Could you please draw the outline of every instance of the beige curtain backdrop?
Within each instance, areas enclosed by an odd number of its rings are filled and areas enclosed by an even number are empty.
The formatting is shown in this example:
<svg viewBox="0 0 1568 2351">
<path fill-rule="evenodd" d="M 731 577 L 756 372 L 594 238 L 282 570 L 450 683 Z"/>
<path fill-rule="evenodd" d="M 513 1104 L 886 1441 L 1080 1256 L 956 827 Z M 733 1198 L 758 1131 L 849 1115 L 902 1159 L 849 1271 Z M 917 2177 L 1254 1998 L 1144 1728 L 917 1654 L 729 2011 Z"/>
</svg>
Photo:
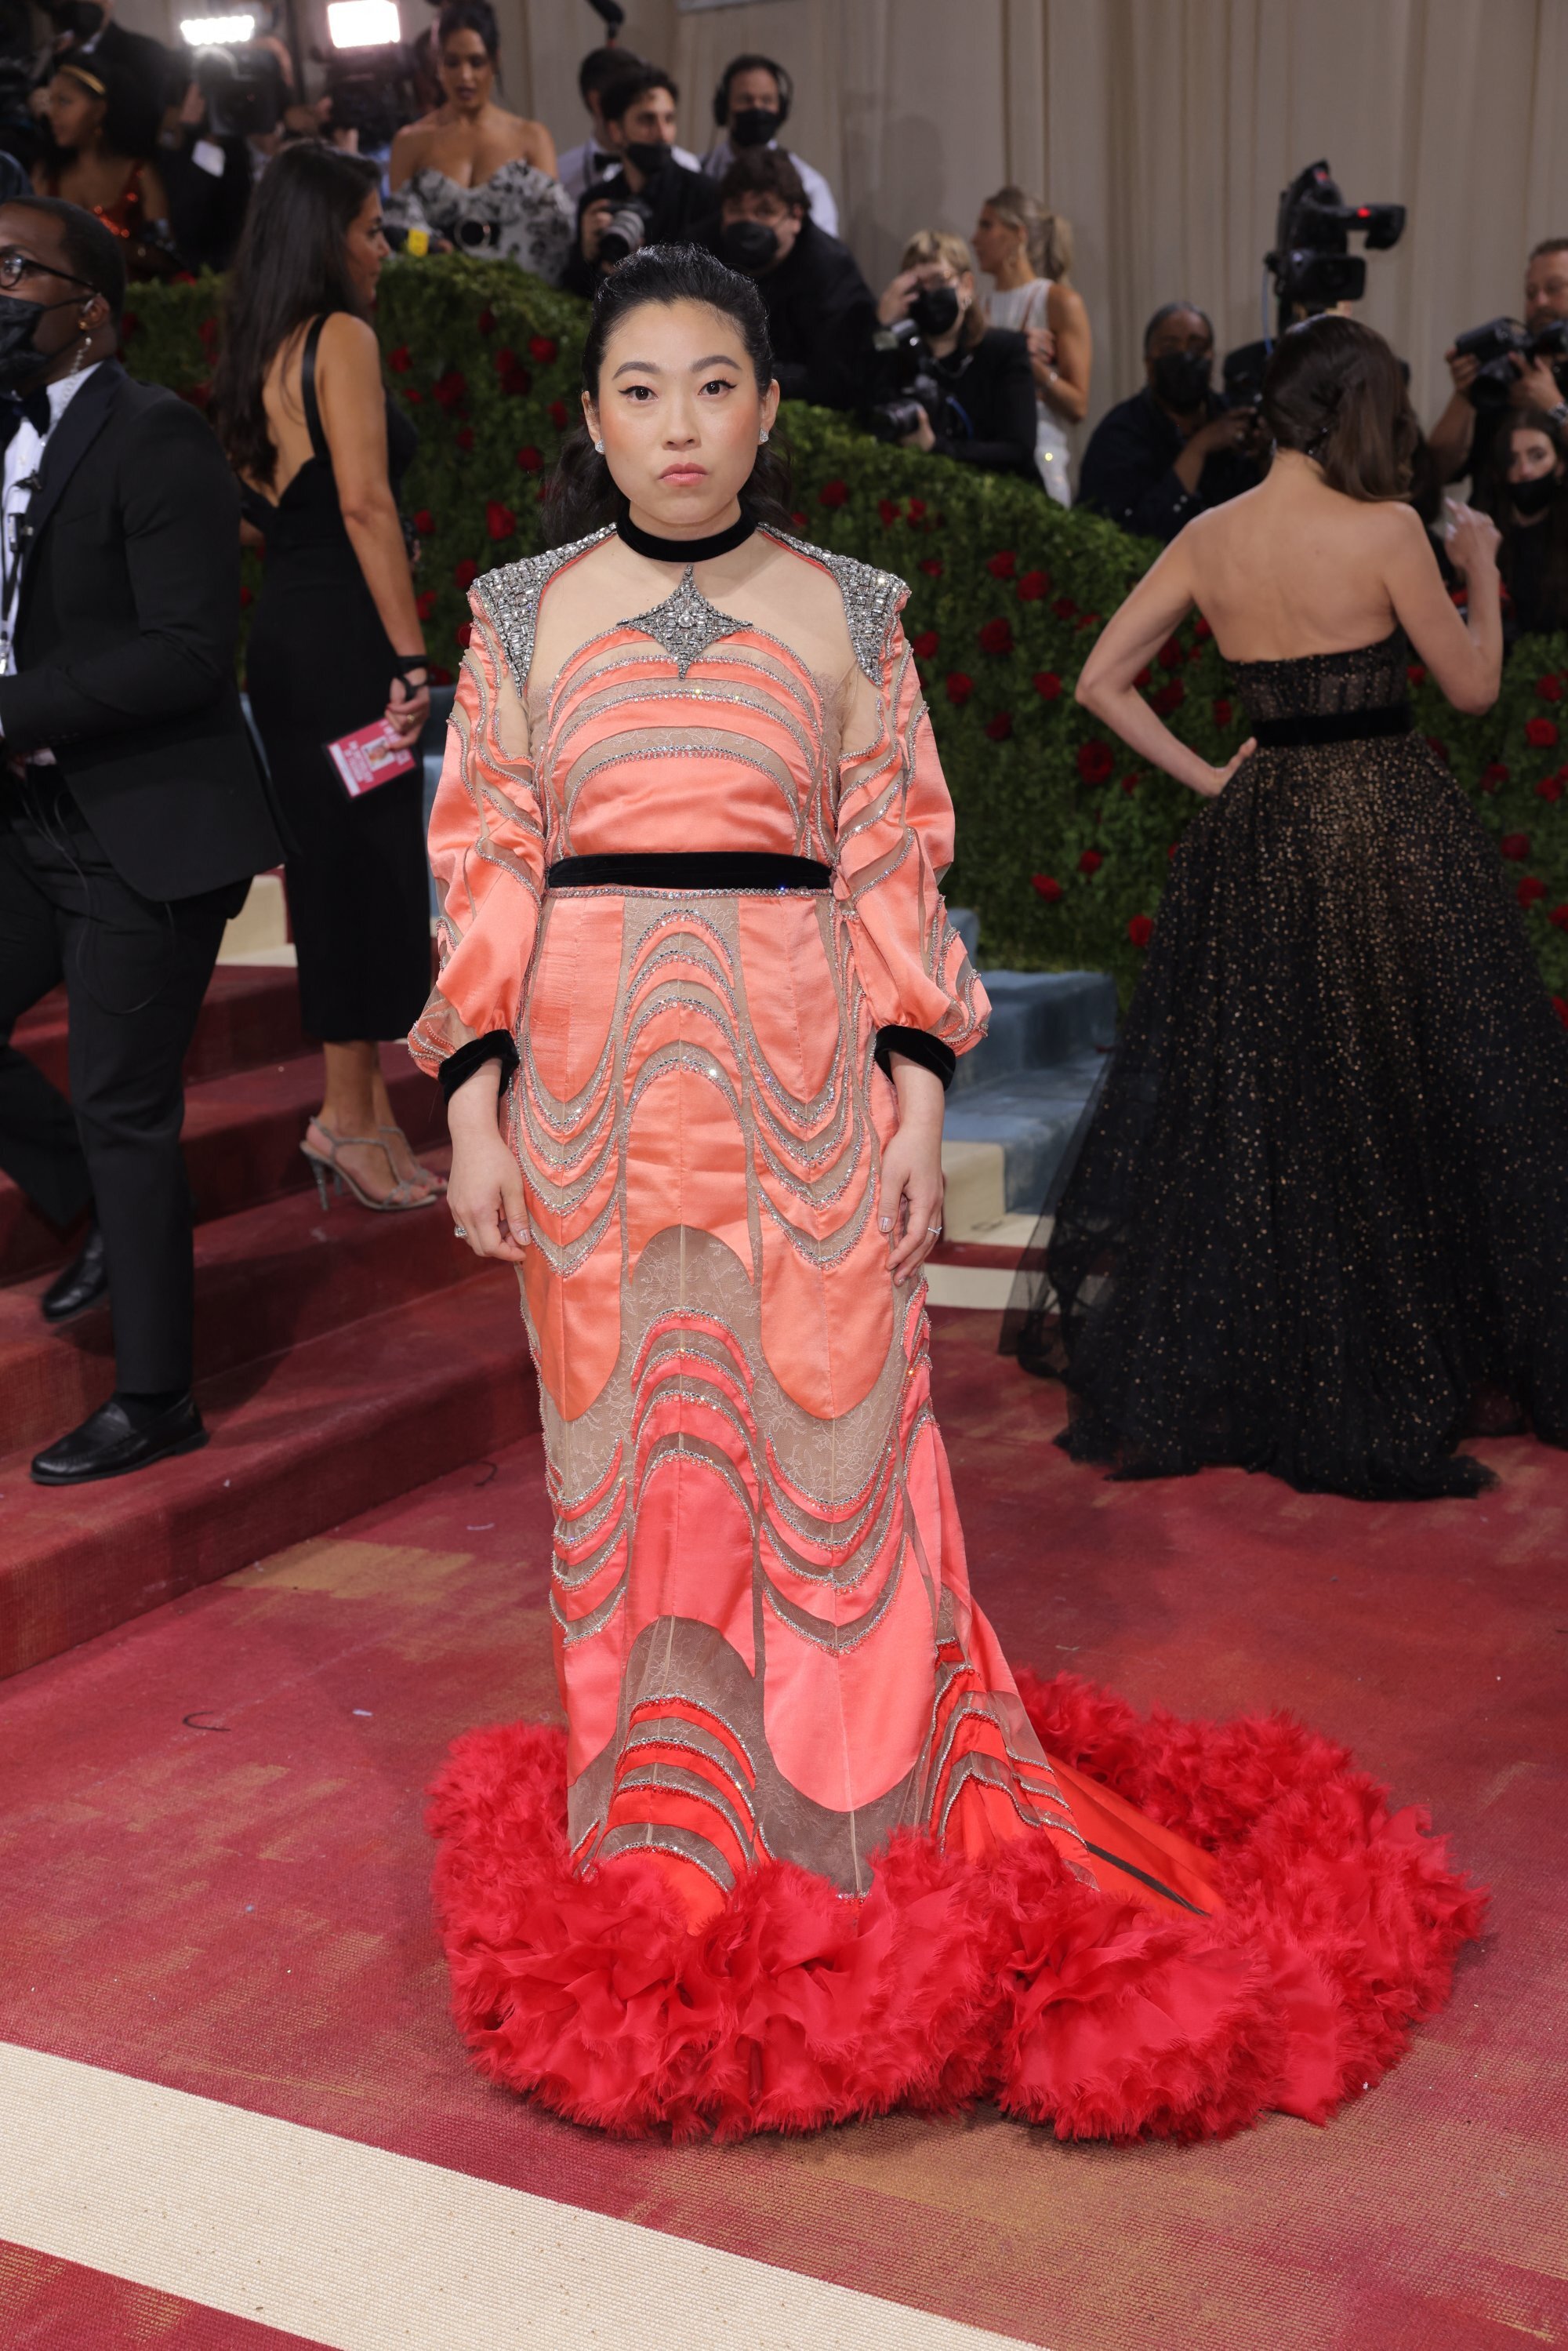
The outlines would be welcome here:
<svg viewBox="0 0 1568 2351">
<path fill-rule="evenodd" d="M 711 137 L 710 93 L 726 57 L 749 48 L 778 57 L 794 71 L 800 96 L 785 141 L 826 173 L 841 200 L 843 232 L 873 284 L 891 274 L 906 233 L 924 225 L 969 231 L 984 194 L 1010 178 L 1036 190 L 1074 224 L 1076 275 L 1097 335 L 1094 413 L 1137 386 L 1142 321 L 1161 300 L 1186 295 L 1211 311 L 1223 349 L 1260 332 L 1260 288 L 1280 190 L 1300 167 L 1326 154 L 1349 201 L 1403 201 L 1411 217 L 1399 247 L 1371 258 L 1364 315 L 1409 360 L 1416 405 L 1430 419 L 1447 395 L 1441 352 L 1454 331 L 1518 306 L 1524 253 L 1541 235 L 1568 233 L 1568 0 L 746 0 L 746 5 L 682 7 L 676 0 L 627 0 L 626 43 L 669 67 L 680 83 L 682 140 L 700 152 Z M 599 24 L 583 0 L 498 0 L 510 101 L 547 120 L 562 147 L 581 135 L 574 72 Z"/>
</svg>

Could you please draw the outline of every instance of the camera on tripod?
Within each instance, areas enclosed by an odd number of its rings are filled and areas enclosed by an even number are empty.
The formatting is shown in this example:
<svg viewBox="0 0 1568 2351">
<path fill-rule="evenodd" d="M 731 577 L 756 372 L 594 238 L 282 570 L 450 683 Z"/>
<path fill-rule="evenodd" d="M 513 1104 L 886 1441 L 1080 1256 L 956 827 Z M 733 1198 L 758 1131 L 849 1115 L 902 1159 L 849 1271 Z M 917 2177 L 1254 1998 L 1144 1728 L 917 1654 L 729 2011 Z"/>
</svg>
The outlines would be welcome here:
<svg viewBox="0 0 1568 2351">
<path fill-rule="evenodd" d="M 1281 331 L 1294 318 L 1364 298 L 1367 267 L 1364 256 L 1349 253 L 1350 235 L 1363 235 L 1367 251 L 1387 250 L 1398 242 L 1406 222 L 1406 207 L 1390 203 L 1347 206 L 1324 159 L 1304 169 L 1281 195 L 1274 249 L 1265 256 L 1265 266 L 1273 276 Z"/>
<path fill-rule="evenodd" d="M 1455 355 L 1473 357 L 1479 361 L 1477 373 L 1465 390 L 1467 397 L 1477 409 L 1495 409 L 1507 405 L 1521 371 L 1515 360 L 1525 365 L 1543 358 L 1551 364 L 1561 391 L 1568 372 L 1568 319 L 1553 319 L 1533 332 L 1519 321 L 1503 316 L 1455 338 Z"/>
</svg>

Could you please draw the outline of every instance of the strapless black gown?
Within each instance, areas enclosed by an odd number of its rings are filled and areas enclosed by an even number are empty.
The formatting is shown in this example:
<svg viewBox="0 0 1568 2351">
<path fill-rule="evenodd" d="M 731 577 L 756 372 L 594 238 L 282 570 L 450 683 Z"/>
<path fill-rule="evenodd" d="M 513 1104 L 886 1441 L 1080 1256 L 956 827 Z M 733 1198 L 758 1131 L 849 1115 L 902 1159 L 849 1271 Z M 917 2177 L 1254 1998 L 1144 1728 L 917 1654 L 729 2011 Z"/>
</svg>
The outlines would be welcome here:
<svg viewBox="0 0 1568 2351">
<path fill-rule="evenodd" d="M 391 695 L 394 655 L 344 525 L 331 461 L 310 386 L 305 402 L 315 454 L 293 476 L 276 504 L 246 489 L 244 510 L 267 538 L 265 571 L 246 650 L 246 685 L 287 837 L 286 884 L 298 971 L 302 1026 L 310 1037 L 331 1043 L 400 1039 L 416 1020 L 429 993 L 431 967 L 429 883 L 419 767 L 354 801 L 347 796 L 323 747 L 380 717 Z M 418 448 L 413 426 L 388 402 L 389 470 L 393 489 Z"/>
<path fill-rule="evenodd" d="M 1122 1039 L 1048 1210 L 1055 1219 L 1004 1335 L 1029 1370 L 1064 1376 L 1072 1400 L 1064 1448 L 1128 1476 L 1174 1476 L 1221 1462 L 1271 1471 L 1300 1489 L 1385 1499 L 1476 1493 L 1489 1474 L 1452 1449 L 1464 1433 L 1530 1426 L 1548 1443 L 1568 1444 L 1568 1038 L 1544 992 L 1498 856 L 1449 773 L 1400 716 L 1409 648 L 1399 632 L 1377 645 L 1329 656 L 1234 665 L 1239 696 L 1265 744 L 1193 820 L 1176 862 Z"/>
</svg>

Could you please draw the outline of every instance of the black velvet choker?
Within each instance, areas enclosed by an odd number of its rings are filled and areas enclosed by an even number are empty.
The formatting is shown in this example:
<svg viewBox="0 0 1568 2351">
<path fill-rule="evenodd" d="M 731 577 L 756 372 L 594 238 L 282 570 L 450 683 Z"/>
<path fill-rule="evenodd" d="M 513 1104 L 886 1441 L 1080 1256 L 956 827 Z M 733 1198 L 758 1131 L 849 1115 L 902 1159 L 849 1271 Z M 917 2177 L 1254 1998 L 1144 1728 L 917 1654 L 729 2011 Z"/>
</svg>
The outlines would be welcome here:
<svg viewBox="0 0 1568 2351">
<path fill-rule="evenodd" d="M 620 538 L 636 553 L 658 561 L 688 565 L 717 558 L 743 545 L 757 529 L 756 518 L 743 507 L 737 521 L 721 531 L 699 538 L 677 539 L 650 535 L 632 523 L 624 502 L 616 518 L 615 528 Z"/>
</svg>

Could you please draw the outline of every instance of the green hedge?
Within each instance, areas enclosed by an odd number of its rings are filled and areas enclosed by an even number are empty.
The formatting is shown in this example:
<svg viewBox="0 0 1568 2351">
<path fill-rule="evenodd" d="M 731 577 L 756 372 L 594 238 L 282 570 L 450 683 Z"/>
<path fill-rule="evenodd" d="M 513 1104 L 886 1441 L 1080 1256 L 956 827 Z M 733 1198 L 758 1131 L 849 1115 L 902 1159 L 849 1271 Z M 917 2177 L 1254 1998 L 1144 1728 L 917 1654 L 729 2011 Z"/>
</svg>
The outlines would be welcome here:
<svg viewBox="0 0 1568 2351">
<path fill-rule="evenodd" d="M 902 573 L 914 590 L 906 614 L 959 819 L 951 897 L 979 911 L 986 959 L 995 966 L 1109 968 L 1125 990 L 1134 977 L 1173 849 L 1197 803 L 1187 791 L 1146 768 L 1072 701 L 1072 686 L 1092 635 L 1155 552 L 1093 517 L 1061 510 L 1029 485 L 875 444 L 840 415 L 798 406 L 789 409 L 801 536 Z M 411 409 L 422 443 L 403 496 L 423 538 L 416 584 L 434 663 L 455 667 L 473 573 L 537 548 L 541 483 L 577 410 L 577 355 L 585 308 L 505 263 L 455 257 L 388 264 L 378 319 L 391 384 Z M 1479 720 L 1456 715 L 1418 671 L 1412 674 L 1417 716 L 1511 862 L 1548 986 L 1568 999 L 1568 814 L 1559 703 L 1568 683 L 1568 640 L 1527 640 L 1511 656 L 1498 705 Z M 126 355 L 134 371 L 203 401 L 216 337 L 217 279 L 134 290 Z M 1145 690 L 1182 737 L 1208 759 L 1224 760 L 1240 740 L 1240 714 L 1205 622 L 1195 614 L 1153 664 Z"/>
</svg>

